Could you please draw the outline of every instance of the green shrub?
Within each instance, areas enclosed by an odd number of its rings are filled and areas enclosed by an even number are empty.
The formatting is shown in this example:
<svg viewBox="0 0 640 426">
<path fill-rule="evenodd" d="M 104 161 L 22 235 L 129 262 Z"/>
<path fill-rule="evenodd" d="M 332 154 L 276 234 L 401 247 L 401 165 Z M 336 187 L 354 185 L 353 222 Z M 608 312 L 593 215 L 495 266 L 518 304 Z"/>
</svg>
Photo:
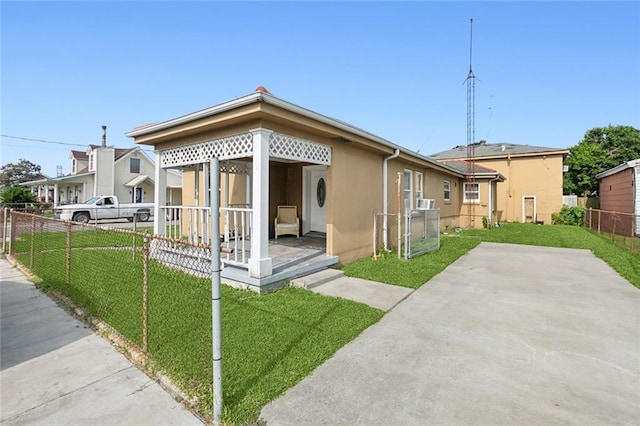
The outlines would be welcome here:
<svg viewBox="0 0 640 426">
<path fill-rule="evenodd" d="M 31 203 L 36 201 L 36 196 L 30 191 L 26 188 L 22 187 L 9 187 L 0 192 L 0 201 L 4 203 Z"/>
<path fill-rule="evenodd" d="M 585 208 L 577 206 L 573 207 L 563 206 L 560 212 L 552 214 L 552 223 L 562 225 L 571 225 L 582 226 Z"/>
</svg>

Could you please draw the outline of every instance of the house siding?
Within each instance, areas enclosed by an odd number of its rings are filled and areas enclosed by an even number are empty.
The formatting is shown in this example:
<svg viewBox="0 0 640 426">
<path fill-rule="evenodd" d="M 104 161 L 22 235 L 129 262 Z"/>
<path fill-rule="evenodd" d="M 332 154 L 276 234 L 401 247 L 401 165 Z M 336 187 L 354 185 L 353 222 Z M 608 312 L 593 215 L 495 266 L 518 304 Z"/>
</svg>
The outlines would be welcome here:
<svg viewBox="0 0 640 426">
<path fill-rule="evenodd" d="M 537 220 L 546 223 L 551 223 L 551 215 L 555 212 L 559 212 L 562 207 L 563 181 L 562 167 L 563 163 L 563 155 L 542 154 L 535 156 L 489 159 L 475 159 L 476 164 L 488 167 L 497 170 L 507 179 L 503 182 L 497 182 L 497 209 L 496 214 L 500 221 L 523 222 L 522 211 L 523 196 L 536 196 L 536 202 Z"/>
<path fill-rule="evenodd" d="M 634 213 L 634 175 L 635 169 L 629 168 L 615 174 L 605 177 L 600 180 L 599 190 L 600 206 L 600 210 L 628 213 Z M 637 194 L 637 187 L 635 191 Z"/>
</svg>

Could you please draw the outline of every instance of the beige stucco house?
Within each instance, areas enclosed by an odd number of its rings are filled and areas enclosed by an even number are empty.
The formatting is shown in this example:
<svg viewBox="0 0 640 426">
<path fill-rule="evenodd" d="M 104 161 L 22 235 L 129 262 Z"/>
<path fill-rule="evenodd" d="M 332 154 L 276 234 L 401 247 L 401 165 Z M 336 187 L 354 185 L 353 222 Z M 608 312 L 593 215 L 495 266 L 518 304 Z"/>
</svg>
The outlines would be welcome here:
<svg viewBox="0 0 640 426">
<path fill-rule="evenodd" d="M 565 149 L 552 148 L 504 143 L 496 143 L 490 144 L 482 141 L 474 145 L 474 164 L 499 172 L 506 180 L 496 182 L 496 206 L 497 214 L 495 221 L 551 223 L 551 214 L 560 211 L 562 207 L 563 183 L 563 161 L 569 151 Z M 459 146 L 450 150 L 431 155 L 428 158 L 447 164 L 453 161 L 468 160 L 468 146 Z"/>
<path fill-rule="evenodd" d="M 139 203 L 146 202 L 154 202 L 155 196 L 153 176 L 155 171 L 155 165 L 153 161 L 140 147 L 128 148 L 118 148 L 104 144 L 100 145 L 89 145 L 86 151 L 70 151 L 69 158 L 71 162 L 71 173 L 67 175 L 22 183 L 21 185 L 29 187 L 36 194 L 41 202 L 51 203 L 55 206 L 73 203 L 81 203 L 97 195 L 116 195 L 121 202 Z M 172 202 L 180 203 L 182 196 L 182 178 L 179 172 L 173 170 L 167 175 L 166 188 L 166 197 Z"/>
<path fill-rule="evenodd" d="M 227 229 L 233 226 L 245 246 L 235 249 L 247 256 L 225 263 L 224 275 L 243 270 L 244 277 L 237 273 L 234 278 L 261 289 L 282 278 L 281 268 L 274 263 L 274 250 L 286 237 L 273 240 L 278 205 L 295 206 L 300 224 L 300 235 L 320 236 L 328 263 L 349 263 L 372 254 L 372 237 L 375 213 L 382 215 L 381 227 L 384 247 L 394 248 L 398 221 L 392 215 L 405 208 L 414 209 L 429 198 L 440 211 L 442 229 L 460 226 L 460 215 L 465 212 L 465 198 L 490 214 L 491 196 L 496 204 L 495 183 L 505 179 L 502 175 L 485 167 L 477 168 L 474 183 L 482 190 L 464 192 L 468 178 L 467 168 L 439 162 L 413 152 L 359 128 L 280 99 L 260 86 L 254 93 L 199 111 L 165 121 L 136 128 L 127 134 L 139 144 L 152 145 L 156 151 L 156 190 L 157 210 L 165 204 L 162 182 L 169 169 L 183 170 L 183 218 L 209 206 L 212 159 L 217 158 L 220 164 L 221 226 Z M 157 211 L 154 232 L 165 233 L 165 218 L 171 216 Z M 203 216 L 190 227 L 204 227 L 206 220 Z"/>
</svg>

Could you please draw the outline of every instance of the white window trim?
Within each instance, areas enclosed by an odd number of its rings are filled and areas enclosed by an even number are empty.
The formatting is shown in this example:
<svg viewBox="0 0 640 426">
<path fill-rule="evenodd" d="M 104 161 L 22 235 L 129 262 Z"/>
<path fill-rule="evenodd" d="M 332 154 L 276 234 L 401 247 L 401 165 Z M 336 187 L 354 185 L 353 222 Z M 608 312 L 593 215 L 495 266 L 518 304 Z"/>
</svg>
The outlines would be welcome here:
<svg viewBox="0 0 640 426">
<path fill-rule="evenodd" d="M 405 205 L 408 198 L 409 202 L 409 206 L 404 206 L 406 209 L 407 207 L 411 210 L 413 210 L 413 206 L 414 202 L 413 197 L 413 171 L 405 168 L 403 178 L 405 181 L 403 187 L 403 200 L 405 200 Z M 407 181 L 409 184 L 409 189 L 406 188 Z M 410 195 L 407 197 L 407 193 Z M 408 173 L 408 178 L 407 176 Z"/>
<path fill-rule="evenodd" d="M 416 186 L 414 194 L 414 198 L 415 200 L 424 198 L 424 176 L 422 172 L 415 172 L 415 177 L 414 177 L 416 184 Z M 413 204 L 417 206 L 417 201 Z"/>
<path fill-rule="evenodd" d="M 88 165 L 88 170 L 91 171 L 95 171 L 95 156 L 93 151 L 89 154 Z"/>
<path fill-rule="evenodd" d="M 464 182 L 463 187 L 463 201 L 464 203 L 468 203 L 479 204 L 480 202 L 480 184 L 477 182 L 474 183 Z M 467 185 L 477 185 L 477 195 L 478 193 L 477 199 L 475 199 L 471 200 L 467 198 L 467 191 L 466 189 Z"/>
<path fill-rule="evenodd" d="M 450 202 L 451 200 L 451 181 L 449 180 L 444 180 L 443 183 L 443 197 L 445 202 Z M 446 196 L 446 192 L 448 192 L 448 197 Z M 448 185 L 448 189 L 447 187 Z"/>
</svg>

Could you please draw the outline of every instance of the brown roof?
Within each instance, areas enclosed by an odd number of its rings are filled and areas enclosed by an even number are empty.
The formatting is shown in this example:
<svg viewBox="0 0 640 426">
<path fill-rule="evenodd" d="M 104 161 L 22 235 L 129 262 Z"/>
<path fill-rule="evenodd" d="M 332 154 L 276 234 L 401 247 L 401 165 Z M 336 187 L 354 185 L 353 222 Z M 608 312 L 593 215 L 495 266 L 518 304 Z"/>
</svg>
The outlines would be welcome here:
<svg viewBox="0 0 640 426">
<path fill-rule="evenodd" d="M 438 162 L 442 163 L 448 166 L 466 174 L 472 171 L 473 174 L 496 174 L 500 173 L 496 170 L 479 164 L 464 160 L 438 160 Z"/>
<path fill-rule="evenodd" d="M 87 156 L 86 151 L 78 151 L 72 150 L 71 152 L 71 156 L 76 159 L 84 160 L 88 159 L 88 154 Z"/>
<path fill-rule="evenodd" d="M 122 148 L 115 148 L 115 156 L 114 160 L 116 161 L 118 160 L 127 154 L 134 150 L 136 150 L 135 146 L 134 148 L 130 148 L 126 149 Z"/>
<path fill-rule="evenodd" d="M 489 157 L 496 157 L 512 155 L 539 154 L 550 154 L 550 153 L 565 154 L 569 152 L 566 148 L 557 148 L 523 145 L 508 143 L 487 143 L 483 141 L 474 144 L 474 155 L 476 158 Z M 435 160 L 454 159 L 463 159 L 467 158 L 468 148 L 465 144 L 449 150 L 428 156 Z"/>
</svg>

